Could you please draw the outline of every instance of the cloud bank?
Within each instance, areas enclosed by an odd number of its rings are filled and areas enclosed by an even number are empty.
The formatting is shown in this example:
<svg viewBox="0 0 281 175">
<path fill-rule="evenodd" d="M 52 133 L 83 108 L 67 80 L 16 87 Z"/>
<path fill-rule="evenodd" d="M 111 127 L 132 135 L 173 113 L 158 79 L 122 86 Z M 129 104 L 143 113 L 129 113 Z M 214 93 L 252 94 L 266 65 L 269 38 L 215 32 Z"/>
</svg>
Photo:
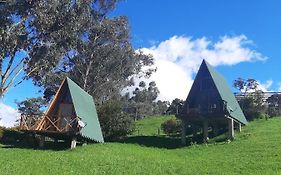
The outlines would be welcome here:
<svg viewBox="0 0 281 175">
<path fill-rule="evenodd" d="M 245 35 L 239 35 L 237 36 L 223 36 L 218 41 L 214 42 L 205 37 L 195 39 L 191 37 L 181 36 L 174 36 L 169 39 L 162 42 L 149 48 L 141 48 L 142 51 L 147 54 L 152 54 L 155 59 L 155 65 L 158 71 L 154 73 L 148 81 L 155 81 L 160 91 L 159 99 L 172 101 L 175 98 L 185 99 L 193 82 L 194 76 L 198 69 L 203 59 L 206 59 L 212 66 L 227 65 L 229 66 L 244 62 L 264 61 L 268 58 L 250 47 L 253 47 L 253 41 L 249 40 Z"/>
<path fill-rule="evenodd" d="M 20 116 L 20 115 L 17 110 L 16 110 L 10 106 L 3 104 L 5 103 L 0 102 L 0 126 L 11 127 L 15 126 L 16 122 L 16 120 L 18 120 Z"/>
</svg>

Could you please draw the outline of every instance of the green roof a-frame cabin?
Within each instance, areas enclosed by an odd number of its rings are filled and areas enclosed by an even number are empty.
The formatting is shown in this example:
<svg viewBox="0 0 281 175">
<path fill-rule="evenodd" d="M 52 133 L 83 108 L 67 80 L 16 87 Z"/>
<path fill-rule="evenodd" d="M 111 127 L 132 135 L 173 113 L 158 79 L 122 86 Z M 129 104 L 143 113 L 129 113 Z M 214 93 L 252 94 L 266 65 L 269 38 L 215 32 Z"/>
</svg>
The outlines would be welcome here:
<svg viewBox="0 0 281 175">
<path fill-rule="evenodd" d="M 239 132 L 241 129 L 241 124 L 247 125 L 247 121 L 234 95 L 223 76 L 214 69 L 207 61 L 203 60 L 203 61 L 196 76 L 188 96 L 185 102 L 183 109 L 180 114 L 180 118 L 181 118 L 183 122 L 182 143 L 185 144 L 185 134 L 187 125 L 203 126 L 203 135 L 204 141 L 208 141 L 208 132 L 209 126 L 212 126 L 213 131 L 217 134 L 218 126 L 224 126 L 228 124 L 229 134 L 229 138 L 234 138 L 234 122 L 238 125 Z"/>
<path fill-rule="evenodd" d="M 96 109 L 93 98 L 68 77 L 63 80 L 51 103 L 44 116 L 39 120 L 32 125 L 29 125 L 28 118 L 29 117 L 23 118 L 23 115 L 21 119 L 20 129 L 30 131 L 39 134 L 53 137 L 57 137 L 66 136 L 64 137 L 72 139 L 71 148 L 74 148 L 76 145 L 76 141 L 77 137 L 79 137 L 97 142 L 103 143 L 104 141 Z"/>
</svg>

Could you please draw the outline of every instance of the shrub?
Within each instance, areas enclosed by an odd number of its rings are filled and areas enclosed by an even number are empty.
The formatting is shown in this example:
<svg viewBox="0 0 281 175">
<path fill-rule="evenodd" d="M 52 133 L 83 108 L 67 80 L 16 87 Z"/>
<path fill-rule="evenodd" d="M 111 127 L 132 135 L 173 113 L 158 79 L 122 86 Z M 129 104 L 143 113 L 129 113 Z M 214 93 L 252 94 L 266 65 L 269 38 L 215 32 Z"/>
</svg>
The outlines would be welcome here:
<svg viewBox="0 0 281 175">
<path fill-rule="evenodd" d="M 252 96 L 248 97 L 244 97 L 244 98 L 239 100 L 239 103 L 247 120 L 250 121 L 254 120 L 255 119 L 261 118 L 265 113 L 265 108 L 262 104 L 260 99 L 255 97 L 251 97 Z"/>
<path fill-rule="evenodd" d="M 135 124 L 133 119 L 134 118 L 122 111 L 122 107 L 119 101 L 110 101 L 101 105 L 98 109 L 99 120 L 100 122 L 105 139 L 110 140 L 119 138 L 131 133 L 134 129 Z"/>
<path fill-rule="evenodd" d="M 4 133 L 4 129 L 6 128 L 0 126 L 0 141 L 1 141 Z"/>
<path fill-rule="evenodd" d="M 173 119 L 170 119 L 161 124 L 161 127 L 165 134 L 166 134 L 170 135 L 175 134 L 181 131 L 181 122 L 175 118 L 171 118 Z"/>
</svg>

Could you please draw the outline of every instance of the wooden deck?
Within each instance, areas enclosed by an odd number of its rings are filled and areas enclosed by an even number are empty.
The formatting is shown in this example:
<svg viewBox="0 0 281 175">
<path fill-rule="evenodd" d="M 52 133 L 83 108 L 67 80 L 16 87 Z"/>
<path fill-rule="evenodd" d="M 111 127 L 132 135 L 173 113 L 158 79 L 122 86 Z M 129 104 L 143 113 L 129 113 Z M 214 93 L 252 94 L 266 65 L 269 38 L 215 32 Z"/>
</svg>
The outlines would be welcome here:
<svg viewBox="0 0 281 175">
<path fill-rule="evenodd" d="M 33 115 L 35 116 L 27 115 L 22 115 L 20 121 L 20 130 L 25 131 L 29 131 L 41 133 L 45 132 L 48 133 L 56 133 L 67 134 L 71 133 L 74 134 L 78 132 L 79 130 L 78 123 L 79 119 L 76 116 L 68 117 L 72 120 L 66 120 L 66 118 L 64 118 L 57 116 L 46 116 L 48 115 L 39 116 Z"/>
</svg>

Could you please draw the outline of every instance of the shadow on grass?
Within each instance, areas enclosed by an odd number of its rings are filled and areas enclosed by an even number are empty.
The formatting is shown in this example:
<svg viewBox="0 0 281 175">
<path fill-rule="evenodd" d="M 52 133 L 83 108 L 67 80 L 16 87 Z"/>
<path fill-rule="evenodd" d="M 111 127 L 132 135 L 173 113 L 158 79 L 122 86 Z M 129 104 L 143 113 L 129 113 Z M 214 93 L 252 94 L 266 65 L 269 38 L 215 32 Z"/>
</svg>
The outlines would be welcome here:
<svg viewBox="0 0 281 175">
<path fill-rule="evenodd" d="M 184 146 L 181 143 L 181 138 L 179 135 L 169 136 L 131 136 L 118 141 L 115 141 L 121 143 L 137 144 L 142 146 L 151 147 L 162 148 L 171 149 L 175 149 L 179 148 L 193 145 L 194 144 L 203 144 L 203 135 L 201 134 L 199 134 L 194 137 L 190 136 L 186 137 L 186 145 Z M 220 135 L 209 140 L 208 144 L 209 143 L 213 144 L 214 143 L 222 143 L 228 140 L 227 139 L 225 136 L 226 135 Z"/>
<path fill-rule="evenodd" d="M 173 138 L 162 136 L 132 136 L 123 139 L 117 142 L 124 143 L 137 144 L 142 145 L 148 147 L 153 147 L 162 148 L 173 149 L 182 147 L 181 143 L 181 139 L 179 138 Z"/>
<path fill-rule="evenodd" d="M 0 140 L 0 148 L 7 148 L 5 149 L 14 148 L 32 149 L 37 150 L 48 150 L 61 151 L 65 150 L 70 149 L 71 141 L 72 137 L 68 135 L 61 134 L 43 135 L 44 133 L 41 135 L 33 133 L 23 132 L 15 130 L 6 130 Z M 79 146 L 86 142 L 87 143 L 92 143 L 92 141 L 83 138 L 79 136 L 77 136 L 77 146 Z M 44 146 L 40 148 L 39 144 L 42 139 L 44 139 Z"/>
<path fill-rule="evenodd" d="M 58 143 L 51 141 L 47 141 L 44 143 L 44 147 L 39 147 L 37 143 L 23 143 L 19 142 L 13 143 L 1 143 L 4 145 L 0 145 L 1 148 L 8 149 L 12 149 L 16 148 L 25 149 L 44 150 L 62 151 L 69 149 L 70 148 L 70 144 L 66 142 L 56 142 Z"/>
</svg>

